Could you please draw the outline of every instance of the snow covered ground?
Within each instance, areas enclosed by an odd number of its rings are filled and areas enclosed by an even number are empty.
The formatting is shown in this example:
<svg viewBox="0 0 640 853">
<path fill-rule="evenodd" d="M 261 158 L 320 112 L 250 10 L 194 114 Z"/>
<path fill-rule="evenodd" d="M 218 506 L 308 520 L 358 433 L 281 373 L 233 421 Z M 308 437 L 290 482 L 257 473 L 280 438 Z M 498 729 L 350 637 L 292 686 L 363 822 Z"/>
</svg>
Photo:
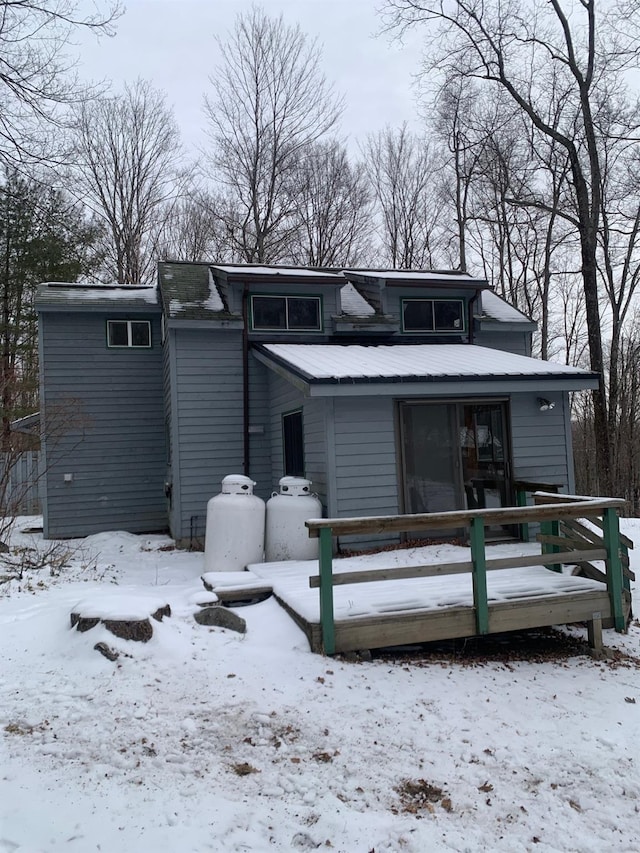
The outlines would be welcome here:
<svg viewBox="0 0 640 853">
<path fill-rule="evenodd" d="M 472 656 L 446 647 L 439 653 L 378 658 L 363 664 L 311 655 L 305 637 L 272 599 L 235 611 L 247 621 L 246 635 L 198 625 L 191 616 L 203 599 L 202 555 L 168 550 L 169 539 L 112 532 L 68 544 L 74 551 L 60 570 L 39 569 L 0 587 L 1 664 L 0 669 L 0 853 L 66 850 L 75 853 L 332 850 L 347 853 L 474 851 L 640 851 L 640 626 L 636 620 L 625 637 L 606 630 L 604 643 L 620 651 L 613 661 L 597 662 L 577 653 L 523 655 L 513 646 Z M 105 607 L 118 609 L 113 596 L 123 595 L 136 613 L 141 604 L 170 603 L 173 615 L 154 625 L 154 637 L 146 644 L 117 639 L 100 626 L 82 634 L 70 628 L 69 615 L 78 602 L 104 598 Z M 92 648 L 100 640 L 121 653 L 113 663 Z M 38 535 L 20 534 L 13 539 L 21 547 L 43 547 Z M 640 520 L 623 521 L 623 531 L 640 543 Z M 632 553 L 632 566 L 640 570 L 640 553 Z"/>
</svg>

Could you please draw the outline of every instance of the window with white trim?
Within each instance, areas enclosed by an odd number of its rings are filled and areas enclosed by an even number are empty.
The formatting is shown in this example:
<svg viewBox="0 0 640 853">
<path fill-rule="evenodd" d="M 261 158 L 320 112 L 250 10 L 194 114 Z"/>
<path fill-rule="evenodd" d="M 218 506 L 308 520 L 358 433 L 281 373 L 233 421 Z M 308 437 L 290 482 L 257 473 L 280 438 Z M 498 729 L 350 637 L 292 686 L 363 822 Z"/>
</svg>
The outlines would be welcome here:
<svg viewBox="0 0 640 853">
<path fill-rule="evenodd" d="M 404 299 L 402 303 L 403 332 L 425 332 L 456 333 L 465 332 L 464 300 L 455 299 Z"/>
<path fill-rule="evenodd" d="M 252 329 L 256 331 L 322 331 L 321 302 L 320 297 L 276 296 L 252 295 L 251 303 Z"/>
<path fill-rule="evenodd" d="M 151 348 L 151 325 L 150 321 L 129 320 L 107 320 L 107 343 L 109 348 Z"/>
</svg>

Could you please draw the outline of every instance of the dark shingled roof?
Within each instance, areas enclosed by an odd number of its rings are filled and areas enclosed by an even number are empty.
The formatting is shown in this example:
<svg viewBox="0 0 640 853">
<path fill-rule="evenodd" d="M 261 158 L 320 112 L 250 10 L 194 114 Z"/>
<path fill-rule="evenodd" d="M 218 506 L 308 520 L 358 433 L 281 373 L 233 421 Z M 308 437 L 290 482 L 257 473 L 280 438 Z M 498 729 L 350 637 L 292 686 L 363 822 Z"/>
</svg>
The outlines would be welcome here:
<svg viewBox="0 0 640 853">
<path fill-rule="evenodd" d="M 216 287 L 210 272 L 211 267 L 209 263 L 175 262 L 171 261 L 158 263 L 158 278 L 162 304 L 166 317 L 189 320 L 231 317 L 220 290 Z"/>
</svg>

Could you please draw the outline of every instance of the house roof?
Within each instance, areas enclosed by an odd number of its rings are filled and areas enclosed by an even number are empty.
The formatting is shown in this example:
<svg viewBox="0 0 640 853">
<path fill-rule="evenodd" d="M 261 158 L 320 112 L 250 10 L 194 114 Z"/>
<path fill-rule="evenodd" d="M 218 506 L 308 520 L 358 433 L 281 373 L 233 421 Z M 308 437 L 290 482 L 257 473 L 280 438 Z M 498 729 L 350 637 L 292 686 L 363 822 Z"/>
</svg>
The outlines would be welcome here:
<svg viewBox="0 0 640 853">
<path fill-rule="evenodd" d="M 19 418 L 11 422 L 10 427 L 12 432 L 21 433 L 31 435 L 38 435 L 40 430 L 40 411 Z"/>
<path fill-rule="evenodd" d="M 228 310 L 221 293 L 210 271 L 210 264 L 206 263 L 175 262 L 161 262 L 158 266 L 160 292 L 164 311 L 168 317 L 178 317 L 182 319 L 206 319 L 212 316 L 228 315 Z"/>
<path fill-rule="evenodd" d="M 482 289 L 482 323 L 521 324 L 533 329 L 535 323 L 488 288 L 487 281 L 460 272 L 403 270 L 329 270 L 263 265 L 219 265 L 202 262 L 163 261 L 158 265 L 159 289 L 155 286 L 48 282 L 39 286 L 36 304 L 39 310 L 85 311 L 90 308 L 133 310 L 151 310 L 162 305 L 168 317 L 183 320 L 205 320 L 216 319 L 227 325 L 237 322 L 240 317 L 231 313 L 226 300 L 226 283 L 251 280 L 292 284 L 301 280 L 320 285 L 339 286 L 343 316 L 361 321 L 375 319 L 376 309 L 358 289 L 358 285 L 376 283 L 419 285 L 423 284 L 448 285 L 465 288 Z"/>
<path fill-rule="evenodd" d="M 507 302 L 492 290 L 485 290 L 482 295 L 482 316 L 487 319 L 496 321 L 502 323 L 525 323 L 535 327 L 535 324 L 530 318 Z"/>
<path fill-rule="evenodd" d="M 430 383 L 489 382 L 495 387 L 497 383 L 525 383 L 530 391 L 532 382 L 537 383 L 536 388 L 551 387 L 566 390 L 597 387 L 598 375 L 582 369 L 540 360 L 475 345 L 461 344 L 406 344 L 372 345 L 306 344 L 264 344 L 257 348 L 261 360 L 293 378 L 301 380 L 306 389 L 316 386 L 368 386 L 385 383 L 391 386 Z"/>
<path fill-rule="evenodd" d="M 452 286 L 458 288 L 485 289 L 491 287 L 486 279 L 472 276 L 466 272 L 454 271 L 422 270 L 372 269 L 347 269 L 342 272 L 347 279 L 357 282 L 384 282 L 388 286 L 422 286 L 429 284 Z"/>
<path fill-rule="evenodd" d="M 343 313 L 349 316 L 361 318 L 374 317 L 376 313 L 375 309 L 356 289 L 351 283 L 348 283 L 341 288 L 340 295 L 341 305 Z"/>
<path fill-rule="evenodd" d="M 282 282 L 289 280 L 294 282 L 302 278 L 312 278 L 315 283 L 328 283 L 335 286 L 342 277 L 342 272 L 338 270 L 332 270 L 312 269 L 304 267 L 289 267 L 277 265 L 252 265 L 248 264 L 228 265 L 221 265 L 215 264 L 210 266 L 214 273 L 221 273 L 229 279 L 244 280 L 248 278 L 259 278 L 263 280 L 276 280 Z"/>
<path fill-rule="evenodd" d="M 47 282 L 39 285 L 36 298 L 36 305 L 38 309 L 73 311 L 85 311 L 89 308 L 103 307 L 113 311 L 121 311 L 142 310 L 151 311 L 159 307 L 158 295 L 156 286 L 136 285 L 104 285 L 100 284 Z"/>
</svg>

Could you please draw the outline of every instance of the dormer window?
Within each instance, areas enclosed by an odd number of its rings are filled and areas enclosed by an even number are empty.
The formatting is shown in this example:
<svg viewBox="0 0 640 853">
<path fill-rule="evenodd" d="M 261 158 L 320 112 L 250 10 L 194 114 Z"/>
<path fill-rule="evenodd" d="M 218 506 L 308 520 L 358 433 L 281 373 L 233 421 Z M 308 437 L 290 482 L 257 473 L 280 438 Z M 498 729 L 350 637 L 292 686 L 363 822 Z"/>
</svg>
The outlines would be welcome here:
<svg viewBox="0 0 640 853">
<path fill-rule="evenodd" d="M 321 306 L 320 297 L 277 296 L 263 296 L 253 295 L 251 301 L 252 329 L 256 331 L 322 331 Z"/>
<path fill-rule="evenodd" d="M 461 333 L 465 332 L 464 303 L 462 299 L 403 299 L 402 304 L 403 331 L 410 332 L 444 333 L 448 334 Z"/>
</svg>

